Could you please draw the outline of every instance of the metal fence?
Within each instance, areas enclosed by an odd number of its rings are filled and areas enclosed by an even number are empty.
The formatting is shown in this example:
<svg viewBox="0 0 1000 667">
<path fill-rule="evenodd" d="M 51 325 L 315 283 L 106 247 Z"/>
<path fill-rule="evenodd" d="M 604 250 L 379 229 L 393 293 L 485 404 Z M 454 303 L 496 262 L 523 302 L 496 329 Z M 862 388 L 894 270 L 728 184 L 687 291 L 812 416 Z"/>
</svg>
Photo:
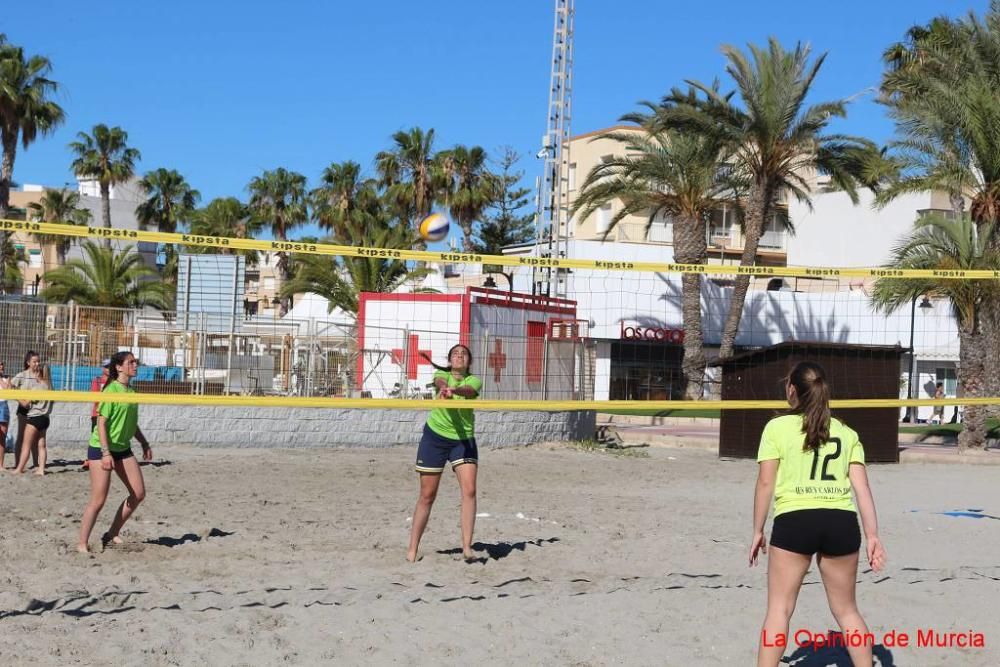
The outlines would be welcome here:
<svg viewBox="0 0 1000 667">
<path fill-rule="evenodd" d="M 429 398 L 429 366 L 421 366 L 422 380 L 415 383 L 405 345 L 372 345 L 360 350 L 357 328 L 352 321 L 251 316 L 228 317 L 205 313 L 181 313 L 73 305 L 54 305 L 24 300 L 0 300 L 0 355 L 10 376 L 21 370 L 28 350 L 39 353 L 54 390 L 88 391 L 94 378 L 101 376 L 102 362 L 120 350 L 131 350 L 141 362 L 133 385 L 141 392 L 212 395 Z M 518 398 L 585 399 L 594 396 L 594 344 L 586 338 L 545 340 L 540 355 L 545 380 L 542 393 L 533 393 L 518 375 L 529 354 L 518 351 L 532 344 L 527 340 L 511 340 L 511 362 L 503 383 L 486 378 L 487 359 L 480 370 L 490 398 Z M 381 327 L 395 332 L 393 337 L 405 342 L 414 331 L 400 327 Z M 492 350 L 488 335 L 482 340 L 469 340 L 473 351 Z M 446 337 L 455 337 L 455 331 L 421 332 Z"/>
<path fill-rule="evenodd" d="M 178 318 L 178 313 L 16 301 L 0 301 L 0 354 L 11 376 L 23 367 L 24 355 L 30 350 L 37 352 L 48 370 L 53 390 L 89 390 L 92 379 L 100 375 L 102 361 L 120 350 L 131 350 L 142 363 L 134 385 L 141 390 L 160 393 L 223 395 L 348 396 L 352 394 L 354 361 L 357 357 L 355 330 L 351 323 L 254 317 L 224 318 L 204 313 L 189 313 Z"/>
</svg>

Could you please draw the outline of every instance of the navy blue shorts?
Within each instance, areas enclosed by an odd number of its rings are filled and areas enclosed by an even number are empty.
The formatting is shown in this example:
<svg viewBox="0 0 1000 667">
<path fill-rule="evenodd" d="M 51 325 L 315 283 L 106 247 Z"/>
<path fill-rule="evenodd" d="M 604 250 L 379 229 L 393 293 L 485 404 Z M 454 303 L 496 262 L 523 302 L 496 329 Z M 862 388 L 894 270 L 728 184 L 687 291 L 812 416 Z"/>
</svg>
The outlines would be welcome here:
<svg viewBox="0 0 1000 667">
<path fill-rule="evenodd" d="M 109 450 L 114 461 L 118 461 L 134 457 L 133 451 L 129 447 L 129 449 L 122 451 Z M 95 461 L 100 461 L 102 458 L 102 452 L 100 448 L 88 446 L 88 460 Z"/>
<path fill-rule="evenodd" d="M 449 461 L 454 468 L 465 463 L 478 464 L 478 452 L 475 438 L 455 440 L 441 436 L 425 424 L 422 437 L 418 449 L 415 470 L 422 473 L 441 473 Z"/>
</svg>

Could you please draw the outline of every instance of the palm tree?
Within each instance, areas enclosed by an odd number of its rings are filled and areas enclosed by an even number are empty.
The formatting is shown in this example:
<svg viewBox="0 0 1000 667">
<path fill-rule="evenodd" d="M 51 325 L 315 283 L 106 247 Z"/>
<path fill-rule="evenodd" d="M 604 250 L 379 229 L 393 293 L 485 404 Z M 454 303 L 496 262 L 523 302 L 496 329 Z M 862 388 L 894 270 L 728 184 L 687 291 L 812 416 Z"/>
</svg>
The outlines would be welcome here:
<svg viewBox="0 0 1000 667">
<path fill-rule="evenodd" d="M 993 3 L 982 19 L 973 14 L 961 19 L 938 18 L 926 26 L 916 26 L 908 31 L 905 41 L 895 46 L 885 55 L 886 67 L 881 86 L 881 100 L 896 124 L 896 140 L 889 142 L 900 165 L 898 177 L 890 181 L 877 200 L 881 205 L 904 193 L 940 190 L 947 192 L 957 217 L 967 213 L 978 227 L 1000 224 L 1000 106 L 996 100 L 996 90 L 1000 89 L 1000 3 Z M 1000 299 L 988 295 L 977 311 L 987 367 L 985 394 L 993 396 L 1000 392 Z M 1000 247 L 1000 238 L 989 236 Z"/>
<path fill-rule="evenodd" d="M 249 207 L 252 213 L 265 224 L 270 225 L 271 231 L 276 239 L 286 241 L 291 230 L 305 223 L 308 219 L 308 200 L 306 190 L 306 178 L 301 174 L 280 168 L 271 171 L 266 171 L 260 176 L 253 178 L 248 185 L 250 196 Z M 283 283 L 291 279 L 291 265 L 287 253 L 282 251 L 277 254 L 277 268 L 280 273 Z M 281 314 L 286 313 L 291 305 L 289 299 L 282 299 Z"/>
<path fill-rule="evenodd" d="M 485 212 L 495 199 L 497 187 L 496 178 L 487 168 L 487 155 L 485 150 L 478 146 L 469 147 L 459 145 L 438 155 L 446 182 L 445 197 L 452 218 L 463 231 L 463 252 L 474 252 L 473 224 L 482 218 Z"/>
<path fill-rule="evenodd" d="M 883 278 L 876 281 L 871 301 L 879 311 L 889 313 L 908 305 L 918 296 L 925 295 L 949 300 L 958 327 L 960 344 L 958 374 L 959 388 L 965 396 L 980 396 L 989 382 L 980 313 L 984 303 L 995 300 L 1000 292 L 1000 288 L 994 280 L 964 280 Z M 996 224 L 978 226 L 966 216 L 954 221 L 930 216 L 917 222 L 913 231 L 901 240 L 893 250 L 890 267 L 902 269 L 927 269 L 949 271 L 975 269 L 1000 269 L 1000 256 L 995 245 Z M 963 430 L 959 437 L 959 451 L 985 447 L 987 410 L 979 406 L 967 406 L 963 418 Z"/>
<path fill-rule="evenodd" d="M 51 99 L 58 90 L 58 83 L 48 78 L 52 63 L 42 55 L 26 56 L 23 49 L 7 42 L 4 35 L 0 33 L 0 145 L 2 152 L 0 159 L 0 219 L 7 218 L 9 210 L 9 197 L 18 142 L 26 150 L 39 136 L 51 133 L 64 121 L 65 115 L 63 109 Z M 0 254 L 8 256 L 8 232 L 0 232 Z M 0 284 L 7 284 L 4 275 L 6 264 L 0 262 Z"/>
<path fill-rule="evenodd" d="M 163 282 L 151 279 L 156 276 L 156 271 L 144 265 L 142 257 L 130 246 L 121 251 L 104 248 L 90 241 L 83 241 L 82 248 L 86 259 L 72 259 L 61 267 L 45 273 L 46 286 L 41 295 L 48 303 L 64 303 L 73 300 L 81 305 L 132 308 L 152 307 L 163 311 L 170 307 L 169 290 Z"/>
<path fill-rule="evenodd" d="M 188 222 L 195 210 L 201 194 L 191 187 L 178 171 L 159 168 L 146 174 L 140 181 L 139 185 L 147 199 L 136 208 L 137 219 L 142 229 L 153 227 L 159 232 L 175 233 L 180 225 Z M 172 244 L 164 244 L 164 276 L 169 283 L 176 283 L 176 247 Z"/>
<path fill-rule="evenodd" d="M 659 114 L 659 120 L 667 127 L 711 135 L 722 134 L 731 153 L 734 171 L 749 184 L 747 199 L 744 205 L 744 247 L 740 265 L 753 265 L 764 226 L 774 213 L 780 197 L 788 193 L 805 203 L 811 203 L 807 173 L 818 171 L 829 175 L 833 184 L 846 192 L 854 203 L 858 202 L 857 187 L 861 175 L 873 172 L 868 162 L 877 161 L 878 152 L 871 142 L 855 137 L 825 133 L 832 118 L 846 116 L 846 102 L 835 101 L 806 106 L 805 100 L 825 59 L 825 53 L 810 62 L 810 48 L 799 43 L 791 53 L 772 37 L 766 50 L 750 44 L 750 56 L 732 46 L 722 47 L 728 62 L 726 70 L 735 83 L 742 106 L 732 103 L 733 94 L 721 94 L 717 86 L 690 82 L 704 97 L 694 98 L 687 92 L 672 91 L 663 101 L 664 113 Z M 720 346 L 720 357 L 731 357 L 751 275 L 739 275 L 736 280 Z"/>
<path fill-rule="evenodd" d="M 293 279 L 281 287 L 281 295 L 287 298 L 300 293 L 316 293 L 329 301 L 328 312 L 336 306 L 349 313 L 357 314 L 359 292 L 393 292 L 406 283 L 419 280 L 433 273 L 433 269 L 413 268 L 404 260 L 388 258 L 362 257 L 340 257 L 307 254 L 295 258 L 296 270 Z M 408 226 L 388 224 L 388 216 L 383 215 L 377 224 L 353 224 L 348 231 L 351 241 L 350 245 L 362 245 L 370 247 L 407 249 L 412 247 L 414 233 Z"/>
<path fill-rule="evenodd" d="M 721 135 L 681 133 L 656 128 L 656 114 L 661 110 L 649 103 L 644 103 L 651 113 L 634 113 L 621 118 L 637 124 L 634 130 L 608 132 L 599 137 L 615 140 L 622 146 L 621 154 L 591 170 L 573 207 L 573 214 L 585 219 L 603 205 L 618 200 L 623 206 L 612 218 L 604 238 L 623 219 L 633 214 L 647 219 L 647 230 L 657 216 L 670 216 L 673 220 L 674 260 L 687 264 L 705 264 L 707 257 L 706 222 L 712 210 L 733 197 L 732 184 L 724 178 L 726 155 Z M 683 366 L 687 398 L 701 399 L 706 363 L 701 316 L 701 278 L 700 274 L 684 273 L 682 277 L 682 311 L 685 332 Z"/>
<path fill-rule="evenodd" d="M 147 173 L 139 182 L 140 189 L 148 198 L 136 208 L 136 216 L 142 229 L 155 228 L 156 232 L 175 233 L 180 225 L 186 222 L 195 209 L 200 198 L 200 193 L 189 185 L 185 179 L 178 171 L 159 168 Z"/>
<path fill-rule="evenodd" d="M 349 244 L 351 239 L 349 230 L 351 226 L 360 223 L 365 216 L 369 215 L 373 205 L 379 205 L 375 182 L 369 179 L 363 179 L 360 165 L 352 160 L 339 163 L 332 163 L 324 169 L 320 179 L 322 184 L 310 192 L 310 201 L 314 217 L 320 228 L 332 232 L 331 242 L 343 245 Z"/>
<path fill-rule="evenodd" d="M 263 222 L 252 214 L 249 207 L 234 197 L 215 198 L 205 207 L 194 212 L 191 217 L 190 228 L 192 234 L 210 236 L 216 236 L 247 239 L 257 237 L 263 226 Z M 226 248 L 201 248 L 192 246 L 188 252 L 198 253 L 217 252 L 223 254 L 235 254 L 245 256 L 249 265 L 256 265 L 260 259 L 257 250 L 249 250 Z"/>
<path fill-rule="evenodd" d="M 49 223 L 63 224 L 75 226 L 87 226 L 91 220 L 91 213 L 88 209 L 80 207 L 80 195 L 76 192 L 64 189 L 60 190 L 51 189 L 44 192 L 39 202 L 27 204 L 31 215 L 37 220 Z M 53 245 L 56 250 L 59 265 L 65 264 L 67 255 L 72 245 L 79 241 L 79 237 L 51 234 L 34 234 L 35 238 L 43 245 Z"/>
<path fill-rule="evenodd" d="M 411 227 L 431 213 L 434 204 L 442 201 L 445 187 L 445 181 L 440 162 L 433 148 L 435 132 L 431 129 L 425 132 L 419 126 L 406 131 L 396 132 L 392 137 L 394 148 L 377 153 L 375 160 L 380 186 L 385 189 L 386 200 L 391 204 L 391 210 L 404 226 Z M 414 247 L 424 251 L 427 245 L 417 236 Z"/>
<path fill-rule="evenodd" d="M 23 280 L 23 274 L 20 269 L 20 265 L 26 261 L 24 250 L 8 243 L 0 247 L 0 293 L 19 293 Z"/>
<path fill-rule="evenodd" d="M 112 227 L 110 207 L 110 190 L 112 186 L 126 182 L 132 178 L 135 172 L 135 164 L 142 156 L 137 149 L 128 146 L 128 133 L 118 126 L 110 128 L 103 124 L 98 124 L 93 127 L 91 136 L 82 131 L 77 134 L 78 140 L 68 145 L 75 156 L 71 166 L 74 172 L 78 177 L 94 179 L 98 181 L 102 203 L 102 222 L 104 227 L 108 228 Z M 110 239 L 106 239 L 105 247 L 110 249 Z"/>
</svg>

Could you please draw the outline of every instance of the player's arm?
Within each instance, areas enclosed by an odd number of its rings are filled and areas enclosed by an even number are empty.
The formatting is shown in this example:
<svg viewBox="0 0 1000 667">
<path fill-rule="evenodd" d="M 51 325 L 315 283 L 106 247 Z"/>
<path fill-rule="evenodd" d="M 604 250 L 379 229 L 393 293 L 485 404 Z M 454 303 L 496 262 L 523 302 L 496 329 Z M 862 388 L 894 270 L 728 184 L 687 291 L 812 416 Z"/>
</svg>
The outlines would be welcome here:
<svg viewBox="0 0 1000 667">
<path fill-rule="evenodd" d="M 467 399 L 473 399 L 478 397 L 478 391 L 472 387 L 466 386 L 462 386 L 460 387 L 456 387 L 452 389 L 452 394 L 460 396 Z"/>
<path fill-rule="evenodd" d="M 865 537 L 867 553 L 871 567 L 876 571 L 881 570 L 886 560 L 886 555 L 878 534 L 878 521 L 874 502 L 868 479 L 865 465 L 860 463 L 851 463 L 849 469 L 849 477 L 855 496 Z"/>
<path fill-rule="evenodd" d="M 750 566 L 756 565 L 759 553 L 766 552 L 766 540 L 764 534 L 764 527 L 767 516 L 774 492 L 779 459 L 767 459 L 759 462 L 757 483 L 755 488 L 753 518 L 753 529 L 749 557 Z"/>
<path fill-rule="evenodd" d="M 760 461 L 754 497 L 753 530 L 753 535 L 763 534 L 766 520 L 774 492 L 779 459 Z"/>
</svg>

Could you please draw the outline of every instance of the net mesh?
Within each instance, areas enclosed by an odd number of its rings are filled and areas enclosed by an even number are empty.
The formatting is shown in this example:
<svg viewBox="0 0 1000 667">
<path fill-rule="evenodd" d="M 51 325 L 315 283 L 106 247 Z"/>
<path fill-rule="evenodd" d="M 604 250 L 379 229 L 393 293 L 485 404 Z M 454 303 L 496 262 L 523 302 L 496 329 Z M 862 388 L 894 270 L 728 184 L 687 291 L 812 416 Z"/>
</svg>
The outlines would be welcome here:
<svg viewBox="0 0 1000 667">
<path fill-rule="evenodd" d="M 578 256 L 557 261 L 536 256 L 532 246 L 502 257 L 173 234 L 7 221 L 6 226 L 23 257 L 20 283 L 8 285 L 0 305 L 0 355 L 10 374 L 20 370 L 25 351 L 36 350 L 48 368 L 53 391 L 86 391 L 109 355 L 128 348 L 142 360 L 136 385 L 140 392 L 161 395 L 428 400 L 435 366 L 445 366 L 452 346 L 462 343 L 472 351 L 474 372 L 484 381 L 483 400 L 521 401 L 520 409 L 546 409 L 540 401 L 589 410 L 621 402 L 636 408 L 668 402 L 680 410 L 686 397 L 762 402 L 758 407 L 772 407 L 783 398 L 778 381 L 807 344 L 844 383 L 841 398 L 893 400 L 901 416 L 905 399 L 956 399 L 959 337 L 949 301 L 923 298 L 886 313 L 872 305 L 872 286 L 878 278 L 919 276 L 882 268 L 744 267 L 722 263 L 690 267 L 650 261 L 601 259 L 602 244 L 577 244 Z M 735 339 L 733 357 L 718 363 L 735 282 L 741 274 L 751 276 Z M 703 371 L 684 368 L 685 346 L 699 330 L 707 363 Z M 698 274 L 697 322 L 685 306 L 683 274 Z M 537 294 L 539 269 L 559 272 L 560 296 Z M 56 235 L 71 241 L 63 259 L 38 234 Z M 954 280 L 997 278 L 993 272 L 962 272 Z M 929 403 L 916 408 L 921 420 L 940 416 Z"/>
</svg>

